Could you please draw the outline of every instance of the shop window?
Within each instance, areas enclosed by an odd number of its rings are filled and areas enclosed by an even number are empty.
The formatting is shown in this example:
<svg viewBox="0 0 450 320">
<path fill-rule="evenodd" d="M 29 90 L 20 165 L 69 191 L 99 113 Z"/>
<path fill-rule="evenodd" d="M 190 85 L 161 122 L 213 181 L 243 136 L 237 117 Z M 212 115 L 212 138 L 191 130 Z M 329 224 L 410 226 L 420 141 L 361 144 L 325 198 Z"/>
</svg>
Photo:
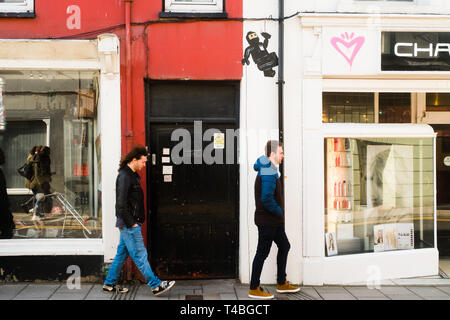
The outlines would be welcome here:
<svg viewBox="0 0 450 320">
<path fill-rule="evenodd" d="M 224 13 L 224 0 L 164 0 L 164 11 L 174 13 Z"/>
<path fill-rule="evenodd" d="M 450 93 L 427 93 L 426 96 L 426 111 L 450 111 Z"/>
<path fill-rule="evenodd" d="M 379 123 L 411 123 L 411 93 L 379 93 L 379 108 L 378 115 Z"/>
<path fill-rule="evenodd" d="M 34 12 L 34 0 L 0 0 L 0 13 L 19 13 Z"/>
<path fill-rule="evenodd" d="M 92 238 L 101 237 L 100 173 L 100 151 L 99 146 L 100 136 L 97 123 L 97 93 L 98 73 L 94 71 L 69 71 L 5 70 L 0 72 L 4 85 L 3 100 L 6 122 L 5 130 L 0 132 L 0 146 L 4 151 L 6 160 L 2 168 L 5 174 L 9 200 L 16 227 L 13 238 L 17 239 L 36 238 Z M 32 159 L 32 176 L 28 179 L 19 174 L 18 168 Z"/>
<path fill-rule="evenodd" d="M 335 123 L 337 122 L 342 123 L 346 122 L 353 123 L 374 123 L 374 93 L 357 93 L 335 92 L 323 92 L 323 105 L 322 122 Z"/>
<path fill-rule="evenodd" d="M 411 93 L 363 93 L 333 92 L 324 92 L 322 96 L 323 100 L 322 123 L 412 123 L 411 106 Z"/>
<path fill-rule="evenodd" d="M 30 146 L 41 145 L 47 145 L 47 125 L 45 119 L 41 120 L 15 121 L 8 121 L 8 130 L 6 130 L 2 133 L 0 133 L 0 145 L 2 148 L 8 159 L 3 168 L 8 189 L 24 189 L 24 184 L 23 177 L 17 174 L 17 164 L 21 164 L 24 162 L 23 155 L 28 153 L 30 149 Z"/>
<path fill-rule="evenodd" d="M 434 207 L 433 138 L 325 138 L 326 189 L 325 206 L 325 239 L 327 256 L 359 253 L 426 248 L 434 247 Z"/>
</svg>

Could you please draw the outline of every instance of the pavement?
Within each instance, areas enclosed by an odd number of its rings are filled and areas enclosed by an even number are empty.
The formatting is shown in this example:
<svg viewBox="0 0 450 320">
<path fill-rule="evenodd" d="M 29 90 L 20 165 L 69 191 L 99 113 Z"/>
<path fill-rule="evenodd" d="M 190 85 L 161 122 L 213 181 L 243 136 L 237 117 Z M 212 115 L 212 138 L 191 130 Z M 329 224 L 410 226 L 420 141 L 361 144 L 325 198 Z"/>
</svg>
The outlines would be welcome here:
<svg viewBox="0 0 450 320">
<path fill-rule="evenodd" d="M 131 283 L 125 286 L 130 290 L 125 294 L 119 294 L 103 293 L 101 283 L 97 283 L 35 282 L 0 282 L 0 300 L 182 300 L 186 301 L 203 300 L 220 300 L 237 301 L 241 300 L 260 301 L 248 297 L 248 284 L 243 284 L 233 279 L 223 279 L 219 280 L 178 280 L 171 290 L 157 297 L 153 295 L 148 285 Z M 300 292 L 291 294 L 277 294 L 275 285 L 262 285 L 276 296 L 274 300 L 450 300 L 450 279 L 439 276 L 428 277 L 407 279 L 387 280 L 372 288 L 362 284 L 354 284 L 342 286 L 301 286 Z"/>
</svg>

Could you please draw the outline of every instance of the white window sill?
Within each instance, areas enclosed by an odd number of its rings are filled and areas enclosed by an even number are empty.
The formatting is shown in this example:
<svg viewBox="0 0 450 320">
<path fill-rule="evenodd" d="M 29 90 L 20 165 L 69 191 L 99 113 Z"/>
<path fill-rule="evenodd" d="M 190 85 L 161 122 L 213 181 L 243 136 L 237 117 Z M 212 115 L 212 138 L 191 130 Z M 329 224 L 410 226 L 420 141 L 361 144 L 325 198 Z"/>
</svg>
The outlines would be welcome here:
<svg viewBox="0 0 450 320">
<path fill-rule="evenodd" d="M 101 239 L 11 239 L 9 240 L 0 240 L 0 256 L 21 256 L 64 255 L 104 255 L 103 240 Z"/>
</svg>

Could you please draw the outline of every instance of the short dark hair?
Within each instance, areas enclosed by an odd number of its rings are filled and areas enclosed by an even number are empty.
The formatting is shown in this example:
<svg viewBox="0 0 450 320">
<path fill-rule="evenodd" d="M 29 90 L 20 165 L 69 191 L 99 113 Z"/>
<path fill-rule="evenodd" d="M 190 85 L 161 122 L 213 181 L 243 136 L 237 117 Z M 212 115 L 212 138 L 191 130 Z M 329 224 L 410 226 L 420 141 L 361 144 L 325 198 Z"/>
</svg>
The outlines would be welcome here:
<svg viewBox="0 0 450 320">
<path fill-rule="evenodd" d="M 3 150 L 0 148 L 0 165 L 3 165 L 5 162 L 5 158 Z"/>
<path fill-rule="evenodd" d="M 283 147 L 283 143 L 280 142 L 276 140 L 269 140 L 266 144 L 265 150 L 267 158 L 268 157 L 270 157 L 270 155 L 273 151 L 275 154 L 278 148 L 279 147 Z"/>
<path fill-rule="evenodd" d="M 119 171 L 125 167 L 128 164 L 135 159 L 139 160 L 142 156 L 147 156 L 149 155 L 146 147 L 145 147 L 141 145 L 137 145 L 132 149 L 125 155 L 122 158 L 119 165 Z"/>
</svg>

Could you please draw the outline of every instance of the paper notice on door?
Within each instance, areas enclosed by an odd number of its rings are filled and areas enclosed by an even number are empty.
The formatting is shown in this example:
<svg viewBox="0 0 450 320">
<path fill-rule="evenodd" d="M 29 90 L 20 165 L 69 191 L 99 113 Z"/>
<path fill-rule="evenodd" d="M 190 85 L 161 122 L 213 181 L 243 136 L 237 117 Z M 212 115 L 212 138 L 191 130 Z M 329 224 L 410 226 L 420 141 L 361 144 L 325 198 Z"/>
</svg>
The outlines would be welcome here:
<svg viewBox="0 0 450 320">
<path fill-rule="evenodd" d="M 160 162 L 165 163 L 170 163 L 170 157 L 162 157 L 162 161 Z"/>
<path fill-rule="evenodd" d="M 172 182 L 172 175 L 164 175 L 164 182 Z"/>
<path fill-rule="evenodd" d="M 225 138 L 223 133 L 214 133 L 214 149 L 224 149 L 225 143 Z"/>
<path fill-rule="evenodd" d="M 172 175 L 172 166 L 163 166 L 163 175 Z"/>
<path fill-rule="evenodd" d="M 170 155 L 170 148 L 163 148 L 163 155 Z"/>
</svg>

